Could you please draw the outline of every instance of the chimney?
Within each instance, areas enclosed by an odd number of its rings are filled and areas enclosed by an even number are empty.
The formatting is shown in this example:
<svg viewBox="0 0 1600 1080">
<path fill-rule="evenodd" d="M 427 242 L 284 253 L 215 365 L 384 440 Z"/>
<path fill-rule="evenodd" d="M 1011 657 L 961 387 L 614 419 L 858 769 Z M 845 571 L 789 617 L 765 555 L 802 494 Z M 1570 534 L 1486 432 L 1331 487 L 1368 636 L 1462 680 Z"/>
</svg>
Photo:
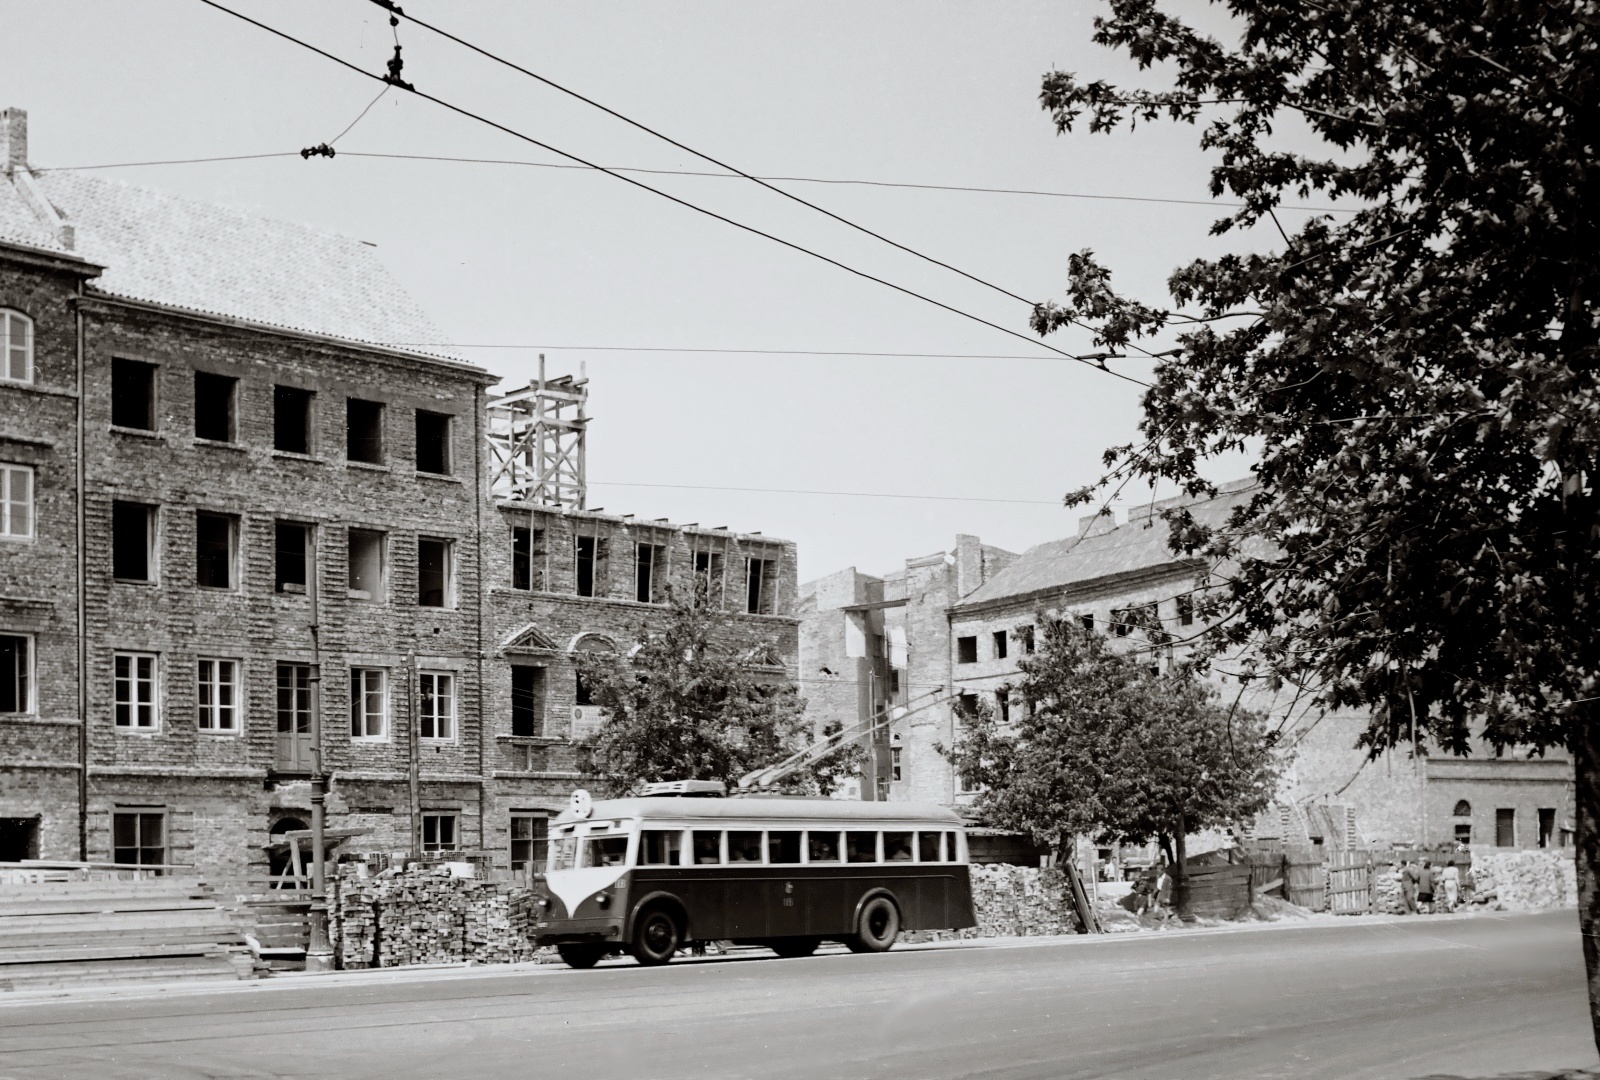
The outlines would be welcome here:
<svg viewBox="0 0 1600 1080">
<path fill-rule="evenodd" d="M 25 110 L 13 107 L 0 109 L 0 170 L 9 177 L 19 168 L 26 169 L 28 165 L 27 124 L 27 114 Z"/>
<path fill-rule="evenodd" d="M 1095 514 L 1080 517 L 1078 534 L 1080 538 L 1100 535 L 1114 530 L 1116 526 L 1114 512 L 1107 506 Z"/>
<path fill-rule="evenodd" d="M 957 534 L 954 554 L 957 598 L 964 597 L 977 589 L 983 582 L 983 564 L 981 539 L 977 536 L 968 534 Z"/>
</svg>

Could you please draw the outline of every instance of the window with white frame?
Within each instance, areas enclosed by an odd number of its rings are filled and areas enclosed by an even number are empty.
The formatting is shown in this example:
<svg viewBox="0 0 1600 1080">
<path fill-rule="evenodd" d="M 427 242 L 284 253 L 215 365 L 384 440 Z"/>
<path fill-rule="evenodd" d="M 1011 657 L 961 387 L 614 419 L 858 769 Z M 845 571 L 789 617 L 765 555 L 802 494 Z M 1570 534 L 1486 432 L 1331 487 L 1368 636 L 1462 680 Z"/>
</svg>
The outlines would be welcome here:
<svg viewBox="0 0 1600 1080">
<path fill-rule="evenodd" d="M 454 675 L 450 673 L 436 672 L 420 672 L 419 677 L 419 691 L 420 703 L 419 718 L 421 739 L 452 740 L 456 737 L 455 722 Z"/>
<path fill-rule="evenodd" d="M 34 528 L 34 478 L 32 469 L 23 465 L 0 464 L 0 537 L 23 539 L 32 537 Z"/>
<path fill-rule="evenodd" d="M 387 696 L 386 673 L 383 669 L 369 668 L 352 668 L 351 673 L 351 737 L 357 739 L 379 739 L 385 737 L 387 732 Z"/>
<path fill-rule="evenodd" d="M 33 329 L 31 320 L 19 312 L 8 310 L 0 310 L 0 380 L 30 384 L 33 380 Z"/>
<path fill-rule="evenodd" d="M 203 658 L 197 660 L 196 721 L 199 730 L 219 733 L 232 733 L 238 731 L 238 664 L 235 660 Z"/>
<path fill-rule="evenodd" d="M 32 693 L 32 638 L 23 635 L 5 634 L 0 636 L 0 714 L 26 714 L 33 712 Z"/>
<path fill-rule="evenodd" d="M 114 719 L 116 728 L 133 731 L 156 731 L 159 726 L 159 713 L 157 692 L 158 658 L 154 653 L 116 653 L 114 657 L 115 708 Z"/>
<path fill-rule="evenodd" d="M 424 853 L 433 853 L 457 850 L 457 817 L 456 813 L 434 812 L 423 812 L 422 817 L 422 849 Z"/>
</svg>

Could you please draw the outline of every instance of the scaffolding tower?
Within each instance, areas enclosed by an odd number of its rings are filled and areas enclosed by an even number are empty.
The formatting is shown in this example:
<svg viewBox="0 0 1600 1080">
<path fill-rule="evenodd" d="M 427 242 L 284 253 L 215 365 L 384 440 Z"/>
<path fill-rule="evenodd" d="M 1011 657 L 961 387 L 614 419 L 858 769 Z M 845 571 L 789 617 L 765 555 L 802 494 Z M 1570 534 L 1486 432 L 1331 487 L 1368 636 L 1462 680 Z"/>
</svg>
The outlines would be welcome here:
<svg viewBox="0 0 1600 1080">
<path fill-rule="evenodd" d="M 586 408 L 588 389 L 586 372 L 547 379 L 544 354 L 540 354 L 538 378 L 526 387 L 488 401 L 488 441 L 492 458 L 492 488 L 497 495 L 538 504 L 579 510 L 586 508 Z"/>
</svg>

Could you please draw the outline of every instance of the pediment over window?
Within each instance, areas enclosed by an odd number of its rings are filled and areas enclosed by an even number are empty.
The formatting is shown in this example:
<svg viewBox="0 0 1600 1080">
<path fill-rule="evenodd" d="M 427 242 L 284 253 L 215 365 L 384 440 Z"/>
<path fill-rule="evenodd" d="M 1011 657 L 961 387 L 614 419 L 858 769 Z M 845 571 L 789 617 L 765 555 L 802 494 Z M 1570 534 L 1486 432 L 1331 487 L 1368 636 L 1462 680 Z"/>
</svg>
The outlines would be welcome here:
<svg viewBox="0 0 1600 1080">
<path fill-rule="evenodd" d="M 521 650 L 541 650 L 556 651 L 558 647 L 554 640 L 541 630 L 536 623 L 529 623 L 509 636 L 502 645 L 502 649 Z"/>
</svg>

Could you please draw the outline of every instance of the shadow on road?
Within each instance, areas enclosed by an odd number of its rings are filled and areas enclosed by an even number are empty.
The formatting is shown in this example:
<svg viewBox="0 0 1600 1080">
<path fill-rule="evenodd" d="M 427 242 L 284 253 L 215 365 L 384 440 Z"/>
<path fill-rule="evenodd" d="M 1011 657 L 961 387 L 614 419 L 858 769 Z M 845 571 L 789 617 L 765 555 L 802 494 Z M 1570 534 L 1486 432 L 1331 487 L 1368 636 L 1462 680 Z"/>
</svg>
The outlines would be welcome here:
<svg viewBox="0 0 1600 1080">
<path fill-rule="evenodd" d="M 1522 1072 L 1498 1074 L 1493 1076 L 1467 1077 L 1452 1073 L 1432 1073 L 1414 1078 L 1414 1080 L 1600 1080 L 1600 1070 L 1586 1069 L 1571 1070 Z"/>
</svg>

